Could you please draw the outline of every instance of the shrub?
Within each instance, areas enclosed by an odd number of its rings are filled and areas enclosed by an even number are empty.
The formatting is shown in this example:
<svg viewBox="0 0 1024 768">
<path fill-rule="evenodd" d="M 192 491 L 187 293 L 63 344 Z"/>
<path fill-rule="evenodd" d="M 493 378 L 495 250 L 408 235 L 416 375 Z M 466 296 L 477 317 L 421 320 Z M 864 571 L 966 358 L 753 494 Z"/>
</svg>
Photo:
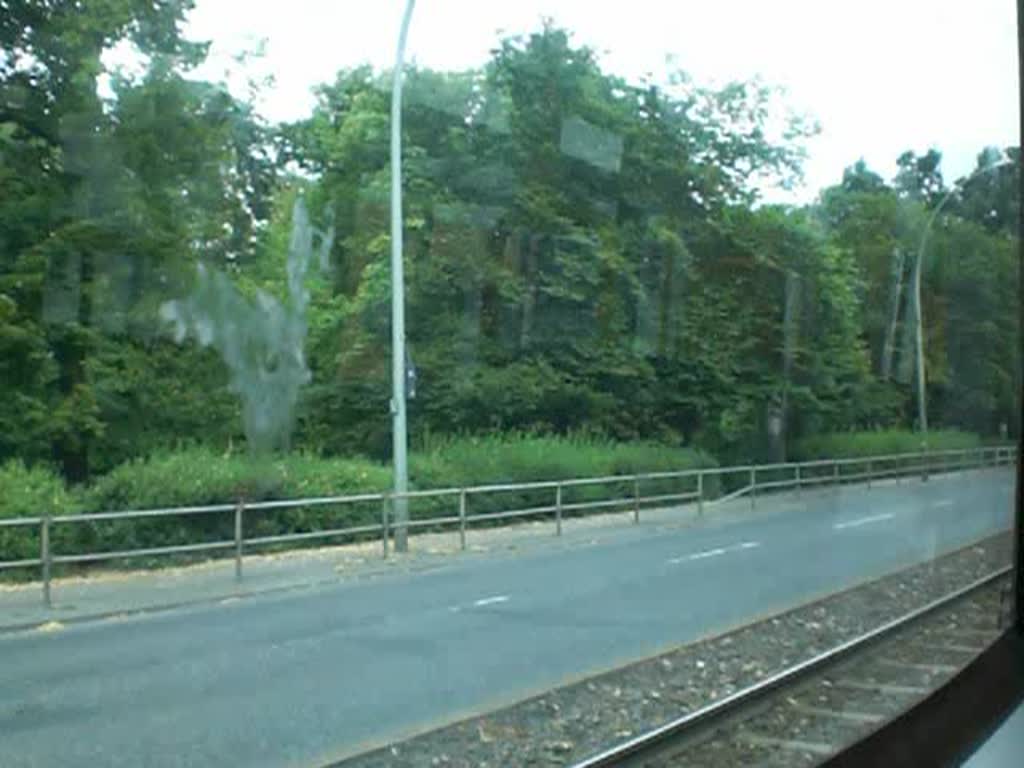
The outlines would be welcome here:
<svg viewBox="0 0 1024 768">
<path fill-rule="evenodd" d="M 390 481 L 390 471 L 381 465 L 359 459 L 327 459 L 299 454 L 263 458 L 244 454 L 226 456 L 206 448 L 194 448 L 126 463 L 100 478 L 83 495 L 83 506 L 88 512 L 224 504 L 356 494 L 385 489 Z M 233 516 L 225 511 L 216 513 L 100 522 L 79 526 L 84 531 L 77 545 L 102 551 L 183 544 L 197 541 L 229 541 L 233 536 Z M 368 512 L 367 505 L 329 505 L 296 507 L 278 510 L 253 510 L 245 516 L 246 537 L 272 535 L 360 525 L 379 518 L 379 508 Z"/>
<path fill-rule="evenodd" d="M 0 519 L 66 514 L 73 511 L 73 503 L 60 478 L 56 473 L 45 467 L 28 467 L 19 460 L 12 460 L 0 465 Z M 30 559 L 40 557 L 39 526 L 19 527 L 0 527 L 0 561 Z"/>
<path fill-rule="evenodd" d="M 203 446 L 176 452 L 163 453 L 121 465 L 94 482 L 83 495 L 83 506 L 90 511 L 99 511 L 229 503 L 242 499 L 253 501 L 347 494 L 384 489 L 390 481 L 390 470 L 382 465 L 360 459 L 327 459 L 301 454 L 267 457 L 255 457 L 245 453 L 224 455 Z"/>
</svg>

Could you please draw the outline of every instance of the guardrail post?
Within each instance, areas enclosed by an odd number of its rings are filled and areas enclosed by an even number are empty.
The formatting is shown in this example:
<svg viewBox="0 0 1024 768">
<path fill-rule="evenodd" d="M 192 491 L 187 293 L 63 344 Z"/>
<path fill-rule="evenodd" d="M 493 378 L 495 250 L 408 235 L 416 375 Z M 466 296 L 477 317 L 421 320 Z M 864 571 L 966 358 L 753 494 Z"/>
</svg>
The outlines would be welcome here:
<svg viewBox="0 0 1024 768">
<path fill-rule="evenodd" d="M 837 460 L 833 464 L 833 484 L 836 491 L 838 492 L 839 487 L 840 483 L 840 477 L 839 464 Z"/>
<path fill-rule="evenodd" d="M 703 516 L 703 495 L 703 478 L 704 474 L 702 471 L 698 471 L 697 476 L 697 495 L 698 515 Z"/>
<path fill-rule="evenodd" d="M 633 510 L 634 524 L 639 524 L 640 508 L 640 502 L 639 479 L 638 475 L 633 477 Z"/>
<path fill-rule="evenodd" d="M 867 488 L 871 489 L 872 485 L 873 467 L 873 463 L 870 459 L 867 461 L 866 480 Z"/>
<path fill-rule="evenodd" d="M 562 486 L 559 482 L 556 486 L 555 510 L 556 514 L 556 535 L 561 537 L 562 533 Z"/>
<path fill-rule="evenodd" d="M 461 489 L 459 497 L 459 508 L 460 542 L 460 547 L 464 552 L 466 549 L 466 523 L 467 501 L 467 494 L 465 489 Z"/>
<path fill-rule="evenodd" d="M 236 581 L 241 581 L 242 576 L 243 536 L 243 525 L 244 501 L 240 501 L 235 507 L 234 522 L 235 562 L 235 577 Z"/>
<path fill-rule="evenodd" d="M 43 595 L 43 603 L 46 608 L 52 608 L 51 589 L 51 576 L 52 556 L 50 544 L 50 516 L 47 514 L 42 517 L 40 532 L 40 555 L 42 571 Z"/>
<path fill-rule="evenodd" d="M 795 464 L 795 484 L 796 492 L 798 497 L 801 495 L 802 485 L 801 468 L 801 464 Z"/>
<path fill-rule="evenodd" d="M 386 494 L 382 496 L 381 520 L 382 542 L 383 558 L 387 559 L 389 555 L 389 538 L 390 534 L 389 527 L 389 499 Z"/>
<path fill-rule="evenodd" d="M 750 467 L 750 505 L 752 510 L 756 507 L 756 467 Z"/>
</svg>

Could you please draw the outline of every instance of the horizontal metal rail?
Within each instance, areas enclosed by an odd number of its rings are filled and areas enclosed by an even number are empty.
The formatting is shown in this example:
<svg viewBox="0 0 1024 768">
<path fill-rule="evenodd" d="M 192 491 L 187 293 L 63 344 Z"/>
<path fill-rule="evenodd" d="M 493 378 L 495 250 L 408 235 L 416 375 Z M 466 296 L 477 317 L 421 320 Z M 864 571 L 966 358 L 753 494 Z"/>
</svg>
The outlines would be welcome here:
<svg viewBox="0 0 1024 768">
<path fill-rule="evenodd" d="M 562 505 L 562 509 L 570 511 L 589 509 L 597 509 L 614 507 L 631 506 L 636 502 L 632 496 L 627 498 L 620 498 L 596 501 L 566 503 Z"/>
<path fill-rule="evenodd" d="M 639 497 L 639 502 L 642 504 L 658 503 L 666 501 L 694 501 L 701 497 L 696 491 L 688 492 L 645 496 Z"/>
<path fill-rule="evenodd" d="M 306 499 L 278 500 L 246 503 L 246 510 L 272 510 L 293 508 L 357 503 L 364 502 L 379 502 L 387 498 L 387 494 L 381 493 L 372 493 L 347 496 L 319 497 Z M 233 509 L 233 505 L 229 508 Z"/>
<path fill-rule="evenodd" d="M 308 532 L 302 532 L 246 538 L 243 540 L 244 546 L 261 545 L 302 541 L 320 538 L 327 538 L 364 533 L 380 533 L 380 524 L 374 524 L 347 528 L 321 530 Z"/>
<path fill-rule="evenodd" d="M 470 487 L 463 489 L 468 493 L 476 494 L 485 493 L 493 493 L 532 490 L 549 489 L 554 489 L 563 482 L 561 481 L 537 481 L 536 482 L 493 484 Z M 405 494 L 396 494 L 397 497 Z"/>
<path fill-rule="evenodd" d="M 484 520 L 496 520 L 535 516 L 541 514 L 548 514 L 557 511 L 557 506 L 543 506 L 537 507 L 493 513 L 474 513 L 466 518 L 468 522 Z"/>
<path fill-rule="evenodd" d="M 50 523 L 77 523 L 126 519 L 139 519 L 163 517 L 221 513 L 233 510 L 236 505 L 228 504 L 202 507 L 190 507 L 144 510 L 92 513 L 78 515 L 74 514 L 54 516 L 50 518 Z"/>
<path fill-rule="evenodd" d="M 695 502 L 700 514 L 706 504 L 718 504 L 747 495 L 753 509 L 758 492 L 794 488 L 798 494 L 802 488 L 825 484 L 839 485 L 876 478 L 922 476 L 1005 465 L 1016 460 L 1016 445 L 970 449 L 937 451 L 719 467 L 702 467 L 621 475 L 413 490 L 401 493 L 383 492 L 162 508 L 0 519 L 0 532 L 25 528 L 34 529 L 38 535 L 29 541 L 38 541 L 39 556 L 0 561 L 0 570 L 41 568 L 45 603 L 49 605 L 51 570 L 54 564 L 92 563 L 126 558 L 234 550 L 236 578 L 241 579 L 244 548 L 346 537 L 380 536 L 385 558 L 389 552 L 389 539 L 399 523 L 391 519 L 390 507 L 398 499 L 419 499 L 459 511 L 401 522 L 406 529 L 457 527 L 461 547 L 465 550 L 467 531 L 472 525 L 484 522 L 553 515 L 556 535 L 561 535 L 564 515 L 602 509 L 632 511 L 635 522 L 655 504 Z M 56 526 L 203 515 L 221 515 L 234 513 L 234 539 L 224 541 L 96 552 L 55 552 L 51 531 Z M 356 504 L 375 504 L 381 506 L 380 522 L 247 537 L 245 533 L 247 516 L 299 509 L 349 506 Z M 706 479 L 742 475 L 748 479 L 741 488 L 716 496 Z M 502 509 L 502 494 L 525 494 L 539 505 L 522 508 Z M 596 499 L 572 499 L 574 488 L 593 488 Z M 691 489 L 674 491 L 669 481 L 689 481 Z M 472 509 L 488 496 L 490 511 Z M 625 488 L 631 486 L 632 495 L 622 495 Z M 506 498 L 505 507 L 515 502 Z"/>
<path fill-rule="evenodd" d="M 0 528 L 7 527 L 38 526 L 43 519 L 39 517 L 22 517 L 20 518 L 8 518 L 4 519 L 0 518 Z"/>
<path fill-rule="evenodd" d="M 422 527 L 428 527 L 456 523 L 460 520 L 460 516 L 445 516 L 447 517 L 418 519 L 409 520 L 406 524 L 409 528 Z"/>
<path fill-rule="evenodd" d="M 679 478 L 694 477 L 706 470 L 700 468 L 675 471 L 669 471 L 642 473 L 631 476 L 641 480 L 678 479 Z"/>
<path fill-rule="evenodd" d="M 557 482 L 564 487 L 575 487 L 591 485 L 618 484 L 632 481 L 639 477 L 636 475 L 615 475 L 599 477 L 570 479 Z"/>
<path fill-rule="evenodd" d="M 27 559 L 7 561 L 0 561 L 0 570 L 9 569 L 14 569 L 38 566 L 42 564 L 42 559 L 38 558 L 30 558 L 32 559 Z"/>
<path fill-rule="evenodd" d="M 792 666 L 742 690 L 574 764 L 571 768 L 606 768 L 619 765 L 630 759 L 642 759 L 644 755 L 701 728 L 707 727 L 759 701 L 777 689 L 795 684 L 811 674 L 840 660 L 917 621 L 991 583 L 1010 574 L 1013 569 L 1008 565 L 926 605 L 803 662 Z"/>
<path fill-rule="evenodd" d="M 235 541 L 219 541 L 186 545 L 178 545 L 106 552 L 71 555 L 55 555 L 50 558 L 50 563 L 80 563 L 105 560 L 127 558 L 210 551 L 221 549 L 228 549 L 235 546 Z"/>
</svg>

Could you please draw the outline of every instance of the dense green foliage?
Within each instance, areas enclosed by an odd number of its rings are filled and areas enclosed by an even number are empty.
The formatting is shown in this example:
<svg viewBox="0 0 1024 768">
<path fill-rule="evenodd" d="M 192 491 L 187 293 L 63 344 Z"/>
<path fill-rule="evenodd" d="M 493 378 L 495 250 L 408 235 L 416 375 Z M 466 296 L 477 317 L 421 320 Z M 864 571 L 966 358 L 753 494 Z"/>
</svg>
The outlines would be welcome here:
<svg viewBox="0 0 1024 768">
<path fill-rule="evenodd" d="M 413 442 L 446 444 L 444 453 L 429 449 L 413 462 L 413 479 L 432 485 L 689 466 L 700 450 L 724 462 L 790 456 L 797 441 L 822 433 L 914 428 L 912 269 L 927 232 L 922 288 L 930 423 L 990 436 L 1017 425 L 1017 154 L 1004 166 L 990 149 L 979 155 L 978 174 L 947 187 L 937 153 L 905 154 L 891 184 L 859 164 L 805 207 L 761 205 L 758 189 L 798 178 L 804 139 L 814 131 L 759 82 L 704 89 L 679 72 L 665 84 L 624 82 L 561 29 L 545 26 L 528 37 L 503 39 L 480 70 L 447 73 L 413 68 L 406 83 L 404 174 L 408 337 L 419 379 L 409 418 Z M 320 90 L 313 115 L 293 125 L 266 125 L 247 102 L 188 74 L 206 50 L 179 37 L 187 1 L 110 0 L 67 12 L 18 3 L 0 27 L 0 352 L 0 459 L 56 465 L 90 508 L 161 505 L 381 487 L 390 450 L 388 169 L 389 75 L 365 67 L 342 71 Z M 310 278 L 305 357 L 311 376 L 300 397 L 290 456 L 266 457 L 267 470 L 246 459 L 240 406 L 223 360 L 191 337 L 177 344 L 158 311 L 164 302 L 190 295 L 199 262 L 225 275 L 243 297 L 290 301 L 287 265 L 295 199 L 302 195 L 320 232 L 333 228 L 326 268 Z M 144 75 L 112 74 L 109 96 L 99 96 L 102 51 L 129 39 L 147 56 Z M 601 435 L 587 444 L 534 437 L 513 448 L 494 434 L 571 435 Z"/>
<path fill-rule="evenodd" d="M 28 468 L 19 460 L 10 460 L 0 466 L 0 519 L 31 518 L 46 514 L 64 514 L 73 510 L 73 501 L 65 490 L 63 481 L 58 475 L 43 467 Z M 37 558 L 41 555 L 37 528 L 7 527 L 0 526 L 0 552 L 5 560 L 19 560 Z"/>
<path fill-rule="evenodd" d="M 324 459 L 298 454 L 276 457 L 254 456 L 244 452 L 222 456 L 207 448 L 198 448 L 156 454 L 146 459 L 125 463 L 98 479 L 79 494 L 81 507 L 88 511 L 216 504 L 243 499 L 247 501 L 325 496 L 384 490 L 390 481 L 390 471 L 381 465 L 358 459 Z"/>
</svg>

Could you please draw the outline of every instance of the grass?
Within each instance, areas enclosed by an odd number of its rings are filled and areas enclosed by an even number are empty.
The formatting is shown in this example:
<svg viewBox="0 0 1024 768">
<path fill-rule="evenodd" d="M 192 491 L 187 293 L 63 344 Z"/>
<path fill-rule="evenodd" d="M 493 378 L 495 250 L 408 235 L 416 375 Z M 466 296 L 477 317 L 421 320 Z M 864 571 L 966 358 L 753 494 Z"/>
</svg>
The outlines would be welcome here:
<svg viewBox="0 0 1024 768">
<path fill-rule="evenodd" d="M 699 451 L 651 442 L 617 442 L 589 436 L 545 436 L 522 434 L 510 436 L 465 437 L 439 440 L 411 456 L 411 480 L 418 487 L 462 487 L 485 484 L 508 484 L 636 474 L 650 472 L 678 471 L 717 465 L 711 457 Z M 472 497 L 470 514 L 491 512 L 503 509 L 522 509 L 553 504 L 553 490 L 544 489 L 535 491 L 521 490 Z M 619 481 L 564 490 L 563 500 L 566 504 L 624 497 L 632 494 L 632 485 Z M 641 491 L 646 495 L 692 490 L 696 485 L 692 477 L 684 480 L 646 481 Z"/>
<path fill-rule="evenodd" d="M 827 458 L 855 458 L 868 456 L 918 452 L 922 450 L 922 439 L 919 433 L 903 430 L 880 430 L 874 431 L 832 433 L 813 436 L 798 441 L 793 452 L 793 460 L 809 460 Z M 928 446 L 930 451 L 967 449 L 981 446 L 981 438 L 976 434 L 952 430 L 937 430 L 928 433 Z"/>
</svg>

